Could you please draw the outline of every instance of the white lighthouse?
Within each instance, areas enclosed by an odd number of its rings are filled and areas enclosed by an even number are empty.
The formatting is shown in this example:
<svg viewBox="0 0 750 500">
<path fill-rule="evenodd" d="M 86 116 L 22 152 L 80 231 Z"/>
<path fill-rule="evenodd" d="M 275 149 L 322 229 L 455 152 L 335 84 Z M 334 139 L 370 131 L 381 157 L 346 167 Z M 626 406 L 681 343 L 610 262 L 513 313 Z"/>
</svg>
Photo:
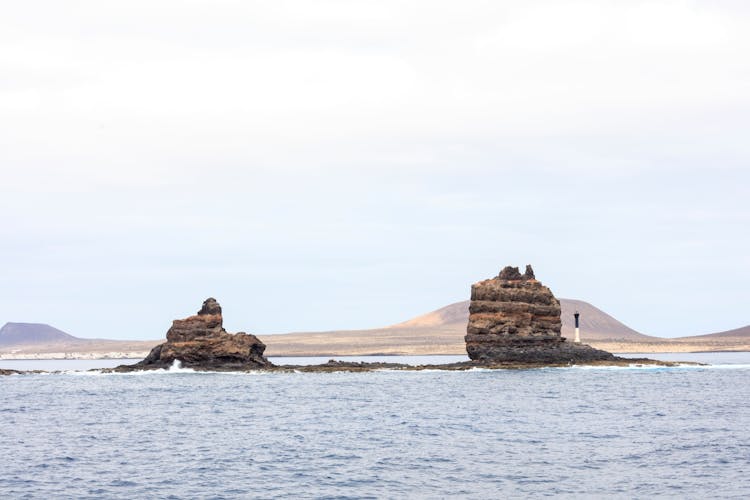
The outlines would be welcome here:
<svg viewBox="0 0 750 500">
<path fill-rule="evenodd" d="M 575 311 L 574 315 L 575 321 L 575 333 L 574 342 L 576 343 L 580 343 L 579 319 L 580 315 L 578 311 Z"/>
</svg>

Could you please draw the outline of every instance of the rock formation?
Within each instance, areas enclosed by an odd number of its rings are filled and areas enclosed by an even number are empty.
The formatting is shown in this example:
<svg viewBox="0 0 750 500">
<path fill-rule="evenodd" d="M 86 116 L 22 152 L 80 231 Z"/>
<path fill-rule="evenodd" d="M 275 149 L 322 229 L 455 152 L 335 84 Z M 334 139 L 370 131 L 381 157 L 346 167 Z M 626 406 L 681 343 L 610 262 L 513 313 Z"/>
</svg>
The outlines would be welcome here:
<svg viewBox="0 0 750 500">
<path fill-rule="evenodd" d="M 263 355 L 266 346 L 255 336 L 242 332 L 234 334 L 226 332 L 222 325 L 223 320 L 221 307 L 215 299 L 209 298 L 203 304 L 201 309 L 196 315 L 180 320 L 175 320 L 166 335 L 168 341 L 155 347 L 144 360 L 130 367 L 137 370 L 148 368 L 168 368 L 176 361 L 180 361 L 182 367 L 207 370 L 242 370 L 268 368 L 274 366 Z"/>
<path fill-rule="evenodd" d="M 518 268 L 507 266 L 495 277 L 472 285 L 469 321 L 465 338 L 468 355 L 472 360 L 490 363 L 505 362 L 552 363 L 579 362 L 615 359 L 612 354 L 583 345 L 567 342 L 561 335 L 561 305 L 549 289 L 536 279 L 532 267 L 527 265 L 525 273 L 521 274 Z"/>
</svg>

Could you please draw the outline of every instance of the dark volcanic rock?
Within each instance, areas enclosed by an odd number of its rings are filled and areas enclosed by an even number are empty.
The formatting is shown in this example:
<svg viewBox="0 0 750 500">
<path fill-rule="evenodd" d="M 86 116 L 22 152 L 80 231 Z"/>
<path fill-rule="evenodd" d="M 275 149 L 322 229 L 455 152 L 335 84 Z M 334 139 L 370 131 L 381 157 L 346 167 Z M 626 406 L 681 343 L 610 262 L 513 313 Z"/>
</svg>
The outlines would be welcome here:
<svg viewBox="0 0 750 500">
<path fill-rule="evenodd" d="M 174 320 L 172 327 L 167 331 L 167 342 L 155 347 L 144 360 L 136 364 L 117 367 L 117 371 L 139 370 L 170 367 L 175 361 L 179 361 L 183 367 L 204 370 L 247 370 L 274 367 L 263 355 L 266 346 L 256 336 L 242 332 L 234 334 L 224 331 L 221 306 L 211 297 L 204 302 L 199 314 L 180 320 Z"/>
<path fill-rule="evenodd" d="M 531 265 L 526 265 L 525 274 L 524 272 L 523 279 L 535 279 L 535 275 Z"/>
<path fill-rule="evenodd" d="M 201 309 L 198 313 L 198 315 L 221 315 L 222 311 L 221 307 L 218 303 L 214 298 L 209 298 L 204 301 Z"/>
<path fill-rule="evenodd" d="M 549 289 L 536 280 L 530 265 L 522 276 L 517 267 L 508 266 L 495 278 L 476 283 L 472 287 L 469 322 L 467 328 L 466 343 L 467 353 L 471 359 L 488 363 L 509 362 L 550 363 L 573 362 L 584 362 L 616 359 L 612 354 L 583 345 L 567 342 L 561 335 L 561 313 L 560 304 Z"/>
<path fill-rule="evenodd" d="M 524 279 L 517 267 L 506 266 L 506 267 L 502 269 L 498 276 L 499 279 L 506 280 L 519 280 Z"/>
</svg>

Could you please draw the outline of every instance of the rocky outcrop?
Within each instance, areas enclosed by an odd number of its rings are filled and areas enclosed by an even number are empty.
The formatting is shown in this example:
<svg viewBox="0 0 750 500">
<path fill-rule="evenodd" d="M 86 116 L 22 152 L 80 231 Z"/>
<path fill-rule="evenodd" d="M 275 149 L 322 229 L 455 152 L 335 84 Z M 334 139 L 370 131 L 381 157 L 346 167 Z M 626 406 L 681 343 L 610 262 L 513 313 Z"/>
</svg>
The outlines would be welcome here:
<svg viewBox="0 0 750 500">
<path fill-rule="evenodd" d="M 134 365 L 118 367 L 119 371 L 164 368 L 171 367 L 176 360 L 184 367 L 202 370 L 248 370 L 274 367 L 263 355 L 266 346 L 256 336 L 242 332 L 234 334 L 226 332 L 223 326 L 222 308 L 214 298 L 205 300 L 198 314 L 181 320 L 174 320 L 172 326 L 167 333 L 167 342 L 156 346 L 144 360 Z"/>
<path fill-rule="evenodd" d="M 519 362 L 542 363 L 581 362 L 616 359 L 612 354 L 583 345 L 567 342 L 561 335 L 561 310 L 559 301 L 548 288 L 536 279 L 532 267 L 527 265 L 525 273 L 521 274 L 518 268 L 508 266 L 501 271 L 497 277 L 476 283 L 472 286 L 469 321 L 465 338 L 467 353 L 472 360 L 490 363 Z"/>
</svg>

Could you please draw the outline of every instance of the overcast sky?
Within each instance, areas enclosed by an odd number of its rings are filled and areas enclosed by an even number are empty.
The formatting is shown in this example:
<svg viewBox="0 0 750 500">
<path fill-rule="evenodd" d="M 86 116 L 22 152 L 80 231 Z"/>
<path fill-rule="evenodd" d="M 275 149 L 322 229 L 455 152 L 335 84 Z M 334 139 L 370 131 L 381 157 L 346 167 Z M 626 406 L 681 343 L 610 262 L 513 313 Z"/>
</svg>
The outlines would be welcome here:
<svg viewBox="0 0 750 500">
<path fill-rule="evenodd" d="M 533 264 L 538 277 L 558 296 L 586 300 L 643 333 L 662 336 L 702 334 L 750 324 L 750 56 L 750 3 L 743 1 L 350 1 L 26 1 L 6 4 L 0 24 L 0 322 L 46 322 L 80 337 L 158 339 L 175 319 L 194 313 L 206 297 L 215 296 L 224 308 L 226 329 L 259 333 L 379 327 L 468 298 L 471 283 L 496 275 L 502 266 Z"/>
</svg>

